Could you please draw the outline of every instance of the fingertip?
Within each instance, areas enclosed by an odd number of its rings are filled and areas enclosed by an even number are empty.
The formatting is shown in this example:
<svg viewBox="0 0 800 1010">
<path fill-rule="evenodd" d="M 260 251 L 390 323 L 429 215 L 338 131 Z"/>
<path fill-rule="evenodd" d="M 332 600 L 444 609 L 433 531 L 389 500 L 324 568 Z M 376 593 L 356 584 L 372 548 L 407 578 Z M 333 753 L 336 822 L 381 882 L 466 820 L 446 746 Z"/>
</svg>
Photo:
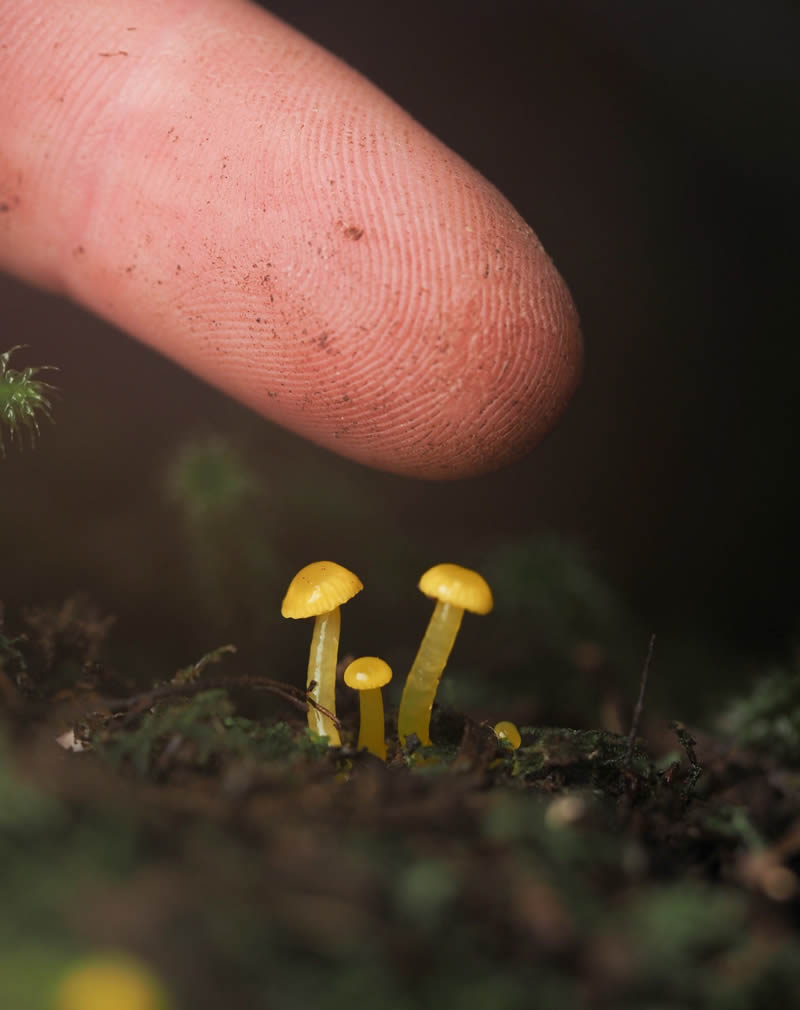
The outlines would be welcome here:
<svg viewBox="0 0 800 1010">
<path fill-rule="evenodd" d="M 416 222 L 393 237 L 363 235 L 364 265 L 358 277 L 369 276 L 375 307 L 369 326 L 347 327 L 349 314 L 362 319 L 361 293 L 353 290 L 342 276 L 323 294 L 332 324 L 325 338 L 325 354 L 311 347 L 307 377 L 313 385 L 313 404 L 289 422 L 318 443 L 371 466 L 410 477 L 448 480 L 480 475 L 513 463 L 529 453 L 557 421 L 577 386 L 582 368 L 582 340 L 578 316 L 570 292 L 535 234 L 493 186 L 449 152 L 420 159 L 428 166 L 423 179 L 415 176 L 419 151 L 413 148 L 400 198 Z M 372 257 L 366 247 L 372 239 L 380 248 Z M 395 196 L 389 190 L 383 199 L 390 207 Z M 429 146 L 433 139 L 423 134 L 418 142 Z M 430 212 L 431 203 L 443 211 L 438 216 Z"/>
<path fill-rule="evenodd" d="M 102 0 L 79 6 L 59 0 L 49 32 L 53 56 L 45 82 L 37 67 L 42 42 L 30 17 L 18 16 L 27 47 L 0 79 L 14 94 L 0 139 L 0 199 L 6 181 L 20 179 L 21 202 L 0 223 L 0 260 L 14 271 L 69 294 L 145 342 L 284 426 L 354 460 L 403 475 L 451 480 L 496 469 L 528 453 L 558 417 L 579 378 L 581 351 L 579 323 L 567 288 L 531 230 L 492 186 L 360 75 L 254 5 L 232 1 L 223 5 Z"/>
</svg>

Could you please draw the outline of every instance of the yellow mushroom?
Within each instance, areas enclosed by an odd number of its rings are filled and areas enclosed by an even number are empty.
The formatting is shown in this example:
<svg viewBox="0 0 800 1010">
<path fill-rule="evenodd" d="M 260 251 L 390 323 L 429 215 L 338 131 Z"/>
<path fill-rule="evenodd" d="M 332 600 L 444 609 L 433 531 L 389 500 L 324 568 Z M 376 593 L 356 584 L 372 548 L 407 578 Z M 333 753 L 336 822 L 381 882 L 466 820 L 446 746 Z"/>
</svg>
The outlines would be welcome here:
<svg viewBox="0 0 800 1010">
<path fill-rule="evenodd" d="M 381 689 L 392 680 L 392 670 L 385 661 L 377 657 L 361 657 L 350 663 L 344 673 L 345 683 L 351 688 L 360 692 L 360 724 L 358 742 L 358 748 L 367 750 L 383 760 L 387 759 L 384 728 L 384 712 Z"/>
<path fill-rule="evenodd" d="M 423 745 L 430 745 L 429 728 L 432 708 L 439 682 L 459 629 L 465 609 L 481 615 L 489 613 L 493 606 L 492 592 L 485 580 L 475 571 L 453 564 L 440 564 L 427 571 L 420 580 L 418 587 L 424 594 L 437 600 L 434 611 L 404 687 L 398 717 L 398 734 L 403 744 L 414 733 Z"/>
<path fill-rule="evenodd" d="M 165 990 L 159 981 L 147 967 L 133 958 L 123 954 L 94 955 L 74 966 L 60 982 L 56 991 L 53 1005 L 55 1010 L 148 1010 L 168 1010 L 170 1003 Z"/>
<path fill-rule="evenodd" d="M 297 573 L 291 582 L 283 601 L 281 613 L 284 617 L 298 619 L 315 617 L 308 665 L 307 682 L 310 697 L 320 706 L 335 715 L 336 672 L 340 626 L 340 607 L 364 588 L 355 573 L 333 562 L 323 561 L 307 565 Z M 308 712 L 308 724 L 313 731 L 328 738 L 329 746 L 341 746 L 339 731 L 327 715 L 310 705 Z"/>
<path fill-rule="evenodd" d="M 507 721 L 500 721 L 494 727 L 494 731 L 499 740 L 503 741 L 509 744 L 514 751 L 521 746 L 521 735 L 517 727 L 513 722 Z"/>
</svg>

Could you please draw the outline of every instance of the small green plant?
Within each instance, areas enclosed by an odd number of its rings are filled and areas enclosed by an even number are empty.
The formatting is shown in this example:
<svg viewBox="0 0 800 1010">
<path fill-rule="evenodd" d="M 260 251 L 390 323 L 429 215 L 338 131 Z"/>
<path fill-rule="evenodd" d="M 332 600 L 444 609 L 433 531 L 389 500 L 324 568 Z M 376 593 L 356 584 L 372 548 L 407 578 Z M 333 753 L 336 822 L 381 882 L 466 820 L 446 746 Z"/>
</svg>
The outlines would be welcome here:
<svg viewBox="0 0 800 1010">
<path fill-rule="evenodd" d="M 212 526 L 241 521 L 242 509 L 263 497 L 257 476 L 237 450 L 221 437 L 213 436 L 204 440 L 188 442 L 178 448 L 169 462 L 165 476 L 164 487 L 167 499 L 178 507 L 186 523 L 206 535 Z"/>
<path fill-rule="evenodd" d="M 8 430 L 10 440 L 21 442 L 26 432 L 32 445 L 39 433 L 39 418 L 44 417 L 52 421 L 51 406 L 48 396 L 55 387 L 35 377 L 42 371 L 52 370 L 53 366 L 31 366 L 18 370 L 8 367 L 13 354 L 26 345 L 16 345 L 0 354 L 0 456 L 5 456 L 4 428 Z"/>
<path fill-rule="evenodd" d="M 187 442 L 174 449 L 165 468 L 162 487 L 165 498 L 174 511 L 200 604 L 220 636 L 226 635 L 234 621 L 245 622 L 256 630 L 262 623 L 262 600 L 270 590 L 275 571 L 274 543 L 264 534 L 270 525 L 269 492 L 257 470 L 235 446 L 219 435 Z"/>
</svg>

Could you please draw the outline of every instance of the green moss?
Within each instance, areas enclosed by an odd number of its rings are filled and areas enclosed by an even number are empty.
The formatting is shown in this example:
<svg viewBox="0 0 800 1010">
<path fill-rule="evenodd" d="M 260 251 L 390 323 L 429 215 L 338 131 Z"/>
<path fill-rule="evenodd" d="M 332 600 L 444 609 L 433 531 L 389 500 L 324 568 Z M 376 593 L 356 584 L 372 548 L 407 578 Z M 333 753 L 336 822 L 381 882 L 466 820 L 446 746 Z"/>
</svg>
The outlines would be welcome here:
<svg viewBox="0 0 800 1010">
<path fill-rule="evenodd" d="M 26 367 L 19 370 L 9 368 L 11 357 L 25 345 L 17 345 L 0 354 L 0 457 L 5 455 L 6 448 L 4 434 L 11 440 L 22 444 L 26 436 L 32 445 L 38 436 L 40 419 L 52 420 L 50 397 L 55 387 L 36 377 L 43 371 L 50 370 L 52 366 Z"/>
<path fill-rule="evenodd" d="M 651 984 L 656 981 L 680 992 L 701 963 L 727 950 L 737 951 L 746 939 L 747 919 L 747 904 L 745 896 L 732 890 L 689 882 L 666 886 L 655 886 L 627 901 L 622 909 L 621 925 L 637 957 L 637 972 Z"/>
<path fill-rule="evenodd" d="M 750 850 L 756 850 L 766 848 L 766 843 L 762 834 L 755 826 L 747 808 L 742 805 L 721 805 L 710 811 L 703 820 L 704 829 L 708 832 L 716 835 L 720 838 L 735 842 Z"/>
<path fill-rule="evenodd" d="M 15 681 L 27 672 L 27 664 L 23 653 L 18 647 L 21 641 L 21 637 L 11 638 L 3 634 L 0 629 L 0 671 L 4 672 Z"/>
<path fill-rule="evenodd" d="M 454 869 L 447 861 L 432 859 L 421 859 L 403 868 L 397 875 L 394 888 L 394 904 L 399 917 L 407 919 L 409 927 L 435 933 L 448 917 L 449 908 L 461 888 Z"/>
<path fill-rule="evenodd" d="M 624 790 L 631 774 L 651 785 L 655 782 L 655 771 L 649 758 L 637 747 L 628 756 L 628 738 L 604 731 L 584 731 L 560 728 L 522 727 L 523 745 L 515 752 L 514 775 L 530 781 L 546 779 L 559 786 L 593 786 L 617 796 Z"/>
<path fill-rule="evenodd" d="M 753 748 L 773 756 L 793 766 L 800 766 L 800 671 L 777 670 L 758 678 L 749 694 L 730 703 L 718 720 L 719 730 L 742 746 Z"/>
<path fill-rule="evenodd" d="M 691 792 L 699 766 L 689 730 L 676 726 L 682 749 L 657 762 L 624 737 L 598 730 L 522 727 L 523 744 L 516 752 L 500 745 L 489 725 L 437 706 L 433 726 L 437 747 L 391 754 L 388 765 L 346 749 L 332 750 L 304 726 L 262 717 L 247 691 L 231 696 L 210 666 L 232 651 L 223 646 L 150 692 L 104 707 L 94 685 L 71 684 L 69 714 L 86 709 L 89 753 L 61 753 L 52 740 L 62 692 L 19 702 L 20 724 L 0 749 L 0 950 L 0 1005 L 29 1010 L 47 1005 L 44 990 L 57 970 L 75 957 L 111 946 L 147 957 L 176 995 L 179 1010 L 245 1006 L 252 1010 L 343 1010 L 363 1004 L 387 1010 L 485 1010 L 586 1010 L 747 1010 L 762 1006 L 791 1006 L 799 983 L 800 946 L 787 908 L 739 883 L 742 851 L 773 847 L 800 814 L 800 802 L 786 777 L 717 757 L 699 803 Z M 3 638 L 0 653 L 7 675 L 25 665 L 14 638 Z M 342 707 L 347 741 L 356 715 Z M 776 814 L 766 801 L 780 793 Z"/>
<path fill-rule="evenodd" d="M 313 758 L 327 752 L 327 742 L 304 728 L 296 730 L 281 721 L 267 726 L 235 715 L 233 706 L 224 688 L 201 692 L 189 701 L 173 701 L 144 716 L 137 727 L 120 732 L 107 728 L 92 741 L 98 751 L 116 766 L 127 762 L 139 776 L 145 776 L 150 772 L 154 761 L 171 741 L 184 752 L 184 761 L 196 767 L 204 767 L 216 760 L 226 758 L 248 758 L 255 761 L 284 761 L 295 755 L 305 758 Z"/>
<path fill-rule="evenodd" d="M 0 891 L 4 895 L 0 924 L 0 1005 L 18 1010 L 39 1010 L 48 1005 L 47 996 L 67 964 L 85 948 L 75 924 L 81 920 L 87 894 L 102 894 L 112 882 L 126 879 L 147 856 L 147 849 L 131 817 L 119 812 L 114 815 L 92 809 L 78 813 L 50 790 L 39 787 L 18 773 L 15 766 L 18 755 L 11 751 L 3 734 L 0 760 Z"/>
<path fill-rule="evenodd" d="M 149 783 L 120 793 L 113 770 L 105 770 L 112 795 L 87 795 L 79 812 L 33 787 L 20 785 L 11 762 L 6 762 L 6 796 L 22 790 L 14 818 L 17 838 L 0 840 L 5 925 L 0 937 L 9 954 L 5 1005 L 34 1010 L 43 985 L 66 960 L 106 942 L 121 944 L 120 923 L 145 922 L 147 941 L 161 952 L 170 988 L 185 997 L 182 1006 L 208 1010 L 224 1005 L 341 1010 L 366 1003 L 391 1010 L 434 1010 L 440 1006 L 525 1010 L 532 1005 L 551 1010 L 583 1010 L 587 991 L 603 991 L 615 1010 L 663 1007 L 735 1010 L 763 1004 L 742 1002 L 741 993 L 788 995 L 796 977 L 797 944 L 754 960 L 747 898 L 741 892 L 696 883 L 671 885 L 631 876 L 633 864 L 644 867 L 641 845 L 620 829 L 615 815 L 618 781 L 587 771 L 593 760 L 618 770 L 626 759 L 625 742 L 608 734 L 526 729 L 522 769 L 514 778 L 497 769 L 494 789 L 480 787 L 458 770 L 458 755 L 434 777 L 354 759 L 348 780 L 336 783 L 325 746 L 283 723 L 268 725 L 234 714 L 225 691 L 207 691 L 185 703 L 165 705 L 133 727 L 113 729 L 116 736 L 140 740 L 132 754 L 148 753 L 151 772 L 165 744 L 175 733 L 192 742 L 192 757 L 179 772 L 186 800 L 196 793 L 186 771 L 200 776 L 201 794 L 226 795 L 214 773 L 214 760 L 265 761 L 281 774 L 230 818 L 218 806 L 172 817 Z M 548 766 L 585 781 L 573 795 L 582 813 L 572 822 L 551 815 L 557 795 L 541 789 Z M 632 773 L 649 782 L 650 766 L 637 752 Z M 73 907 L 84 926 L 78 937 L 64 910 Z M 79 767 L 98 764 L 91 754 L 69 759 Z M 99 901 L 109 911 L 95 920 L 87 912 Z M 185 958 L 194 967 L 187 977 L 178 968 Z M 113 909 L 126 909 L 116 922 Z"/>
</svg>

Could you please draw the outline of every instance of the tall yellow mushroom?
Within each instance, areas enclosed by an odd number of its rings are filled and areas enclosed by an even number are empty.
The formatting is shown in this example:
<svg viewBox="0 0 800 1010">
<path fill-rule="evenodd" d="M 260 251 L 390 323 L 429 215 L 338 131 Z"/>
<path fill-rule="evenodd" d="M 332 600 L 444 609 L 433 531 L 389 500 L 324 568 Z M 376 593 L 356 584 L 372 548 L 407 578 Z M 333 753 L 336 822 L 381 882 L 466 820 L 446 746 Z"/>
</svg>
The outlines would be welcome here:
<svg viewBox="0 0 800 1010">
<path fill-rule="evenodd" d="M 420 580 L 418 587 L 423 593 L 437 601 L 426 632 L 405 684 L 398 713 L 398 734 L 402 744 L 414 733 L 423 745 L 430 745 L 429 728 L 432 708 L 439 682 L 459 629 L 465 609 L 484 616 L 494 607 L 491 591 L 485 580 L 475 571 L 453 564 L 439 564 L 427 571 Z"/>
<path fill-rule="evenodd" d="M 320 706 L 335 715 L 336 672 L 340 629 L 340 607 L 364 588 L 356 575 L 342 566 L 330 561 L 321 561 L 306 566 L 299 571 L 292 580 L 283 601 L 281 612 L 284 617 L 296 619 L 315 617 L 310 650 L 307 679 L 310 697 Z M 329 717 L 309 704 L 308 715 L 309 728 L 321 736 L 326 736 L 330 746 L 341 746 L 339 731 Z"/>
</svg>

